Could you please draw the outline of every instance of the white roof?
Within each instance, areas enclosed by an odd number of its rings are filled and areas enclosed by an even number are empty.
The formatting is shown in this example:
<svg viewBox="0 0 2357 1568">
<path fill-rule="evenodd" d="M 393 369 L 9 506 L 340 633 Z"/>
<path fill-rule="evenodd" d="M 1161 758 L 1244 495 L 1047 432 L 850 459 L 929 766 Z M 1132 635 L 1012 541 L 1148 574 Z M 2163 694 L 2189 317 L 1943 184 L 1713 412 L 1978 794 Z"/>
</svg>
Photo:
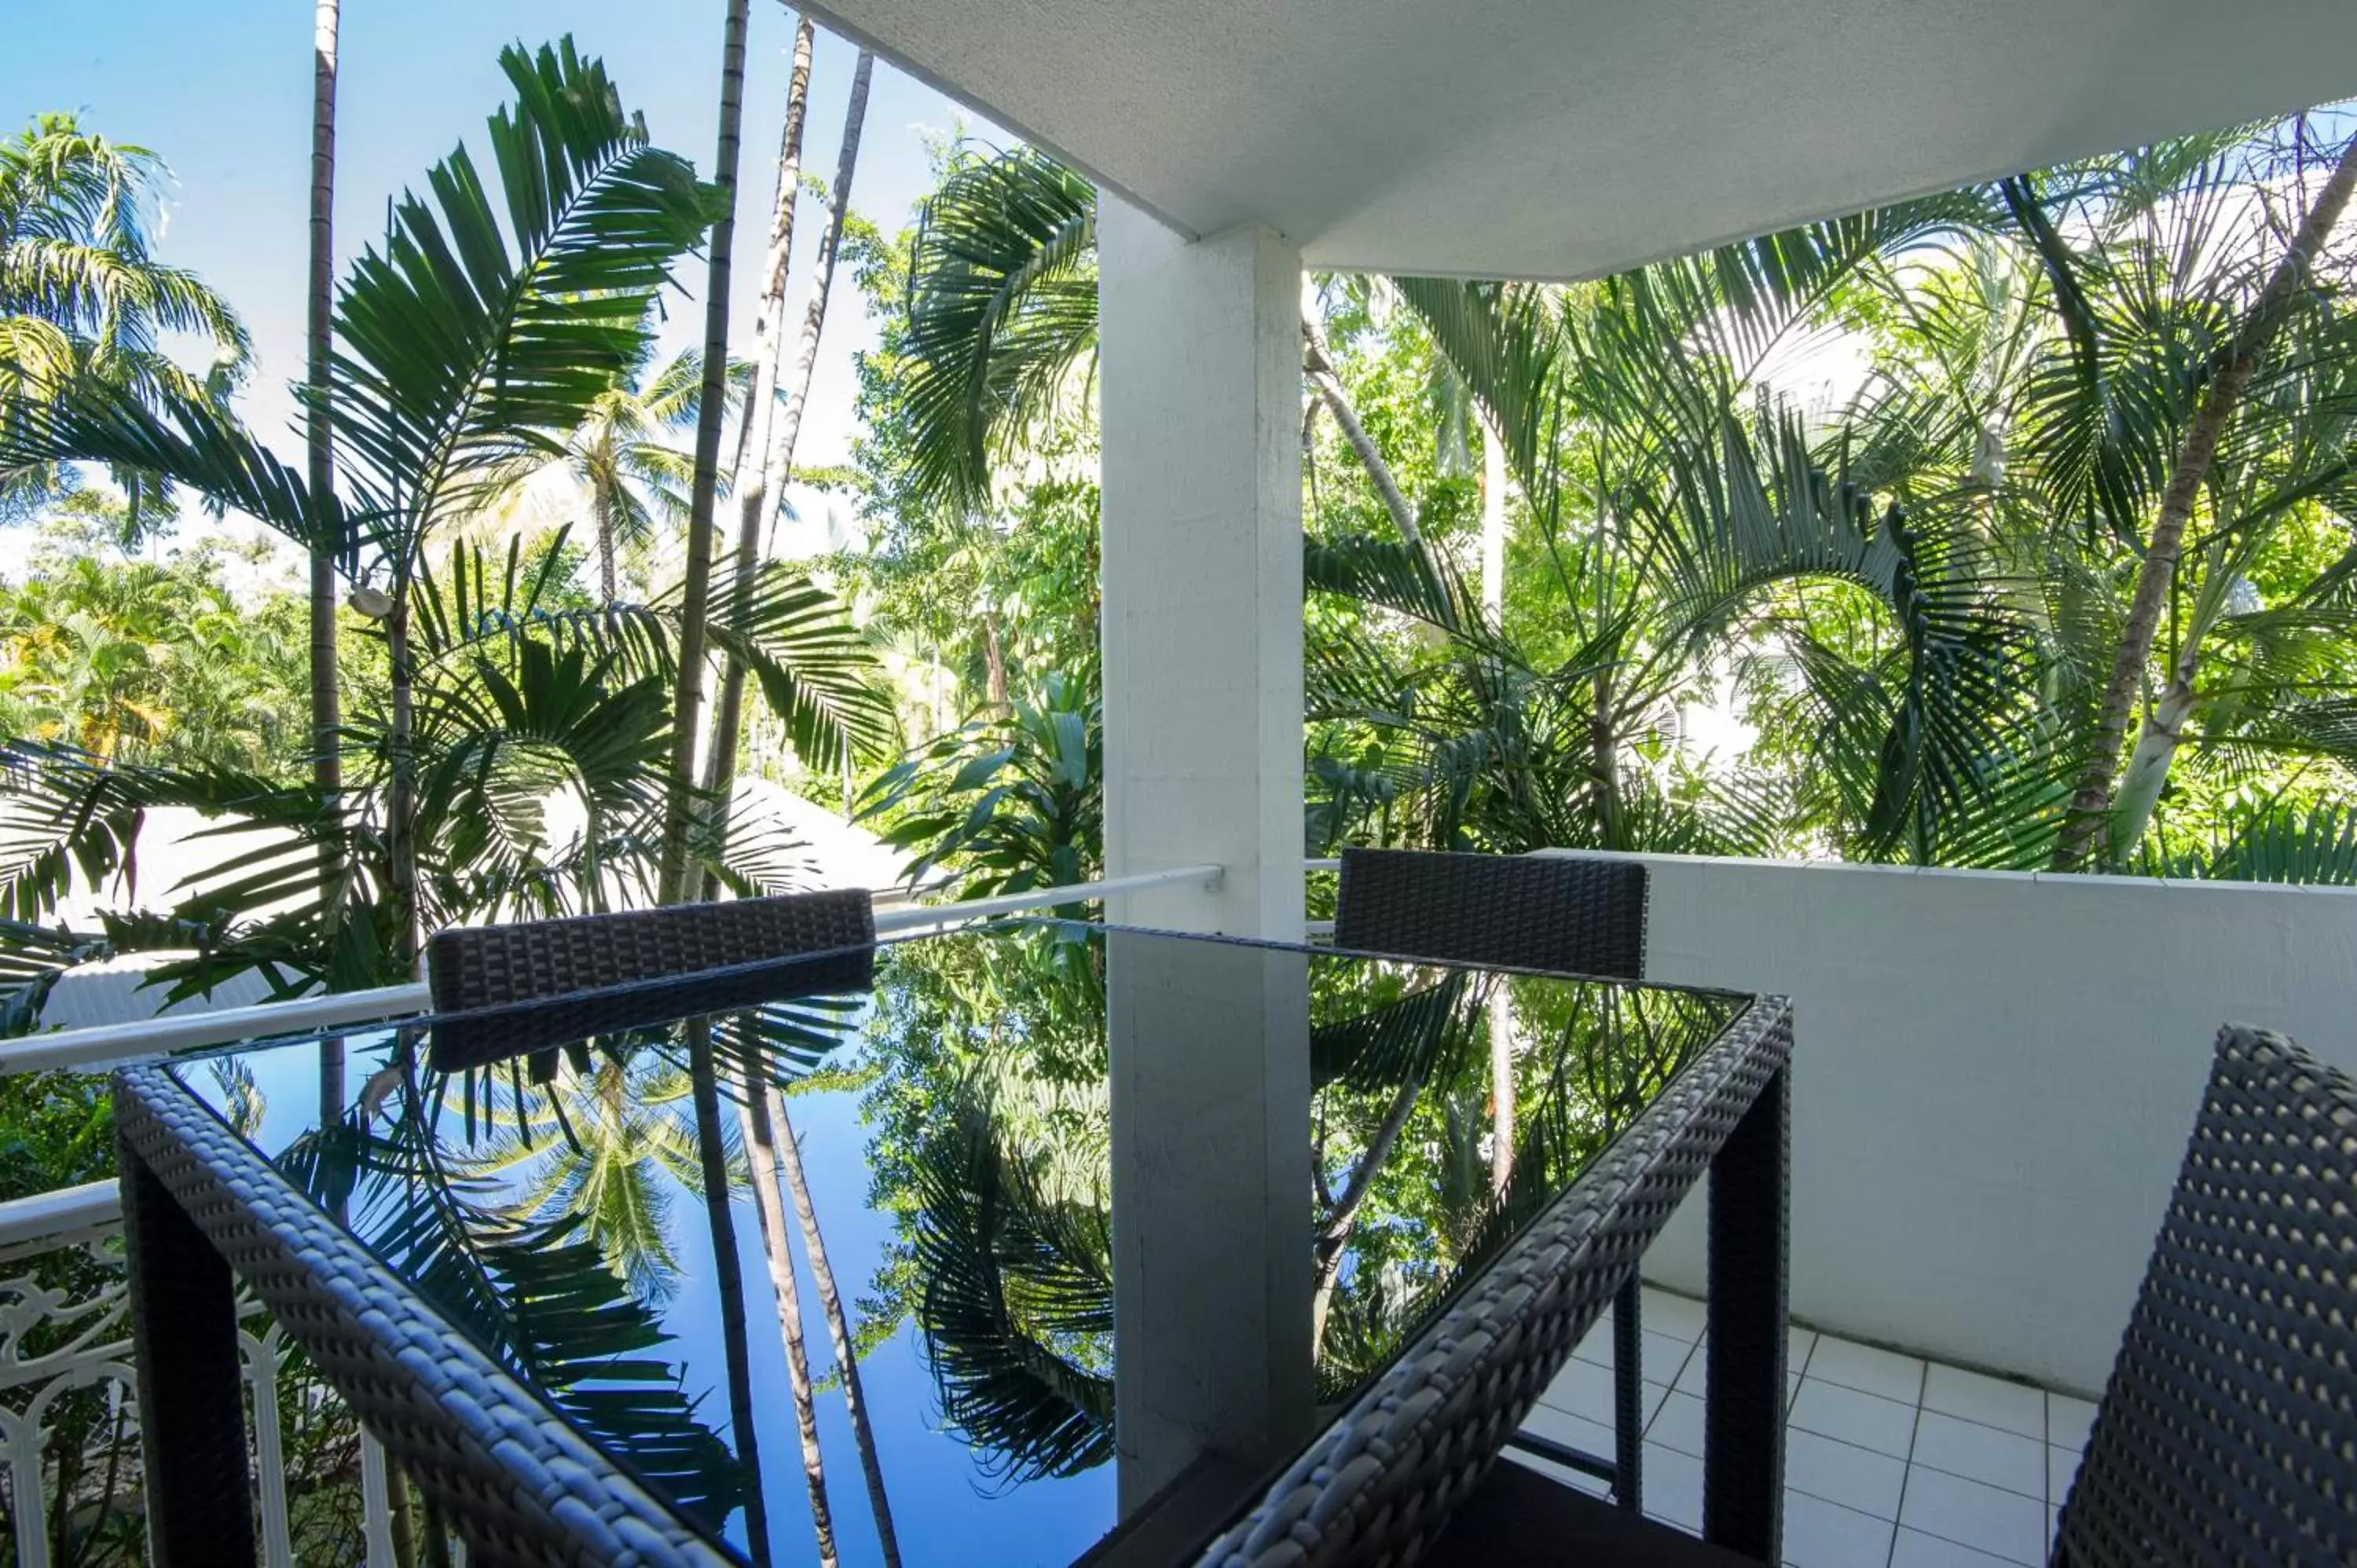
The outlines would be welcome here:
<svg viewBox="0 0 2357 1568">
<path fill-rule="evenodd" d="M 223 979 L 208 995 L 194 996 L 167 1006 L 169 984 L 145 984 L 149 973 L 166 964 L 196 957 L 195 950 L 130 952 L 77 966 L 59 973 L 44 1001 L 39 1015 L 43 1028 L 72 1028 L 133 1022 L 165 1015 L 178 1016 L 262 1003 L 271 999 L 271 988 L 260 974 L 248 969 Z"/>
<path fill-rule="evenodd" d="M 1313 268 L 1548 278 L 1593 275 L 1726 240 L 2156 138 L 2301 109 L 2357 93 L 2356 0 L 826 0 L 813 8 L 886 55 L 1196 236 L 1255 220 L 1294 239 Z"/>
</svg>

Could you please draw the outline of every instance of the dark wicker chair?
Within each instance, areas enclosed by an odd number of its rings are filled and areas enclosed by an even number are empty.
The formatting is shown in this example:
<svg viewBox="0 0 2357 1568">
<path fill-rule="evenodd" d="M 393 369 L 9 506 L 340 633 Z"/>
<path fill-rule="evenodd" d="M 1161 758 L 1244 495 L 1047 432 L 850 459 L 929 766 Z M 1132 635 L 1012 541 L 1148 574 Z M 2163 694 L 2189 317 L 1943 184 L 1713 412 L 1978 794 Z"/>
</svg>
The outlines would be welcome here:
<svg viewBox="0 0 2357 1568">
<path fill-rule="evenodd" d="M 2357 1085 L 2277 1035 L 2232 1025 L 2221 1032 L 2212 1075 L 2170 1206 L 2093 1425 L 2087 1452 L 2060 1517 L 2053 1563 L 2072 1565 L 2236 1563 L 2314 1563 L 2357 1562 Z"/>
<path fill-rule="evenodd" d="M 1560 856 L 1515 856 L 1351 848 L 1342 852 L 1334 940 L 1339 949 L 1638 981 L 1643 979 L 1649 888 L 1647 869 L 1639 862 Z M 1633 1280 L 1615 1301 L 1616 1454 L 1609 1462 L 1550 1442 L 1517 1435 L 1512 1443 L 1611 1482 L 1615 1498 L 1632 1515 L 1642 1509 L 1640 1286 Z"/>
<path fill-rule="evenodd" d="M 687 1011 L 716 1011 L 792 996 L 861 990 L 871 984 L 875 929 L 871 895 L 864 889 L 848 889 L 446 930 L 432 938 L 426 953 L 436 1023 L 431 1047 L 434 1065 L 447 1069 L 543 1049 L 588 1036 L 669 1019 Z"/>
<path fill-rule="evenodd" d="M 1562 856 L 1509 856 L 1353 848 L 1342 853 L 1334 941 L 1340 949 L 1487 965 L 1629 979 L 1643 979 L 1648 893 L 1647 870 L 1636 862 Z"/>
</svg>

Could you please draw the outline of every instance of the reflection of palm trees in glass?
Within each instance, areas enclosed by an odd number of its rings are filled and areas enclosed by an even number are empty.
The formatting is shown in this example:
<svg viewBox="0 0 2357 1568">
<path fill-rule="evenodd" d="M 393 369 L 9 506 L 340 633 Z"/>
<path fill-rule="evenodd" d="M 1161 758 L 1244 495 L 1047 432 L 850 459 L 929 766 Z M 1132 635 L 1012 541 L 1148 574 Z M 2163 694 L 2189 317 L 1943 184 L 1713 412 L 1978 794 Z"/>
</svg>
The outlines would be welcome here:
<svg viewBox="0 0 2357 1568">
<path fill-rule="evenodd" d="M 787 1240 L 783 1196 L 790 1190 L 806 1255 L 821 1298 L 886 1568 L 899 1568 L 899 1546 L 859 1378 L 856 1339 L 839 1298 L 780 1085 L 820 1066 L 846 1037 L 858 1011 L 839 998 L 808 998 L 735 1015 L 722 1023 L 721 1035 L 738 1068 L 739 1120 L 759 1230 L 775 1298 L 821 1563 L 829 1566 L 837 1561 L 799 1291 Z"/>
<path fill-rule="evenodd" d="M 738 1110 L 759 1231 L 778 1312 L 819 1560 L 823 1568 L 834 1568 L 838 1560 L 819 1438 L 798 1287 L 788 1247 L 778 1173 L 778 1126 L 769 1103 L 775 1092 L 757 1062 L 748 1064 L 747 1092 L 740 1097 Z"/>
<path fill-rule="evenodd" d="M 484 1176 L 512 1174 L 522 1187 L 512 1211 L 543 1219 L 573 1215 L 612 1268 L 641 1299 L 659 1305 L 676 1289 L 678 1262 L 667 1236 L 673 1199 L 660 1178 L 665 1175 L 690 1192 L 700 1192 L 702 1179 L 688 1076 L 676 1066 L 650 1055 L 632 1061 L 600 1056 L 587 1073 L 566 1070 L 557 1081 L 526 1092 L 523 1116 L 528 1133 L 509 1133 L 472 1168 Z"/>
<path fill-rule="evenodd" d="M 779 1161 L 791 1191 L 807 1256 L 828 1323 L 832 1346 L 878 1534 L 885 1568 L 898 1568 L 900 1563 L 897 1537 L 860 1379 L 856 1339 L 839 1294 L 810 1193 L 797 1140 L 788 1116 L 783 1096 L 770 1084 L 765 1088 L 770 1122 L 782 1135 L 778 1142 Z"/>
<path fill-rule="evenodd" d="M 1109 1213 L 1101 1176 L 1090 1190 L 1080 1184 L 1101 1168 L 1104 1148 L 1015 1147 L 987 1090 L 970 1085 L 943 1108 L 913 1160 L 916 1206 L 910 1236 L 923 1284 L 916 1311 L 946 1420 L 983 1453 L 985 1470 L 1009 1484 L 1080 1473 L 1104 1463 L 1113 1454 L 1112 1294 Z"/>
<path fill-rule="evenodd" d="M 716 1530 L 747 1496 L 748 1466 L 705 1427 L 675 1368 L 658 1353 L 668 1338 L 658 1317 L 589 1237 L 581 1213 L 519 1213 L 510 1183 L 483 1170 L 472 1134 L 457 1141 L 460 1118 L 441 1110 L 452 1098 L 453 1079 L 417 1069 L 405 1043 L 391 1066 L 374 1075 L 359 1108 L 346 1120 L 307 1133 L 277 1157 L 282 1170 L 323 1207 L 349 1214 L 351 1226 L 432 1304 L 540 1388 L 583 1429 L 619 1451 L 630 1452 L 678 1506 Z M 457 1097 L 469 1106 L 496 1111 L 488 1072 L 474 1075 Z"/>
</svg>

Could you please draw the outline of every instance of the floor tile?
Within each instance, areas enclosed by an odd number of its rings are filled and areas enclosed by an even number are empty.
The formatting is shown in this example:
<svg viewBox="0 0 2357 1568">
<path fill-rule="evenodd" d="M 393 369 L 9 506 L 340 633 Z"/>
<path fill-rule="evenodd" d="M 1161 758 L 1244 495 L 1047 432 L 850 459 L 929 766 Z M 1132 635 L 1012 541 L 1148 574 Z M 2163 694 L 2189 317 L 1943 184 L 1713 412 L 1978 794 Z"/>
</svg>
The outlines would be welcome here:
<svg viewBox="0 0 2357 1568">
<path fill-rule="evenodd" d="M 1705 1353 L 1709 1343 L 1706 1335 L 1685 1363 L 1674 1386 L 1684 1391 L 1698 1395 L 1706 1394 L 1708 1357 Z M 1802 1372 L 1817 1337 L 1812 1330 L 1794 1328 L 1788 1331 L 1786 1366 L 1788 1379 Z"/>
<path fill-rule="evenodd" d="M 1674 1335 L 1663 1333 L 1648 1327 L 1641 1335 L 1641 1376 L 1647 1380 L 1673 1386 L 1688 1367 L 1703 1359 L 1695 1345 Z"/>
<path fill-rule="evenodd" d="M 1782 1558 L 1792 1568 L 1886 1568 L 1894 1528 L 1889 1520 L 1876 1518 L 1801 1492 L 1788 1491 L 1785 1498 Z"/>
<path fill-rule="evenodd" d="M 2047 1499 L 2050 1505 L 2058 1507 L 2066 1499 L 2081 1462 L 2082 1455 L 2075 1450 L 2050 1445 L 2047 1449 Z"/>
<path fill-rule="evenodd" d="M 1916 1415 L 1914 1405 L 1883 1399 L 1810 1376 L 1803 1378 L 1788 1420 L 1790 1426 L 1905 1459 L 1911 1445 Z"/>
<path fill-rule="evenodd" d="M 2043 1391 L 2034 1387 L 1933 1363 L 1924 1380 L 1921 1403 L 1927 1409 L 2007 1431 L 2042 1442 L 2046 1435 L 2046 1401 Z"/>
<path fill-rule="evenodd" d="M 1820 1335 L 1812 1352 L 1806 1376 L 1911 1406 L 1920 1401 L 1923 1385 L 1925 1364 L 1922 1360 L 1826 1335 Z"/>
<path fill-rule="evenodd" d="M 1690 1344 L 1699 1339 L 1706 1326 L 1706 1309 L 1704 1302 L 1646 1286 L 1641 1293 L 1641 1317 L 1644 1328 L 1682 1338 Z"/>
<path fill-rule="evenodd" d="M 1641 1456 L 1644 1511 L 1650 1517 L 1697 1534 L 1702 1526 L 1703 1469 L 1702 1460 L 1649 1442 L 1644 1445 Z"/>
<path fill-rule="evenodd" d="M 1918 1530 L 2019 1563 L 2035 1565 L 2044 1561 L 2046 1510 L 2043 1501 L 1917 1465 L 1909 1470 L 1900 1520 L 1903 1530 Z"/>
<path fill-rule="evenodd" d="M 1600 1478 L 1560 1466 L 1534 1455 L 1511 1449 L 1505 1452 L 1504 1457 L 1549 1479 L 1595 1497 L 1606 1497 L 1609 1491 L 1609 1485 Z"/>
<path fill-rule="evenodd" d="M 1693 1343 L 1678 1337 L 1647 1328 L 1641 1332 L 1641 1375 L 1644 1380 L 1670 1386 L 1681 1376 L 1692 1358 Z M 1613 1364 L 1614 1348 L 1609 1319 L 1595 1327 L 1575 1350 L 1574 1360 L 1609 1369 Z"/>
<path fill-rule="evenodd" d="M 1594 1422 L 1543 1402 L 1534 1405 L 1523 1423 L 1523 1429 L 1543 1438 L 1609 1460 L 1614 1453 L 1614 1431 L 1609 1424 Z"/>
<path fill-rule="evenodd" d="M 1788 1488 L 1889 1521 L 1898 1517 L 1907 1466 L 1903 1459 L 1802 1430 L 1789 1428 L 1786 1437 L 1786 1484 Z"/>
<path fill-rule="evenodd" d="M 1611 1428 L 1615 1417 L 1615 1376 L 1610 1368 L 1577 1360 L 1567 1363 L 1540 1397 L 1542 1403 Z M 1668 1391 L 1667 1384 L 1647 1381 L 1641 1383 L 1641 1412 L 1643 1422 L 1651 1422 Z"/>
<path fill-rule="evenodd" d="M 1607 1365 L 1610 1364 L 1613 1349 L 1613 1333 L 1614 1315 L 1609 1306 L 1603 1316 L 1592 1326 L 1587 1335 L 1575 1348 L 1574 1359 Z"/>
<path fill-rule="evenodd" d="M 2044 1444 L 2025 1436 L 1942 1413 L 1926 1407 L 1920 1415 L 1910 1463 L 1915 1466 L 1927 1466 L 2012 1491 L 2044 1503 L 2047 1485 L 2047 1452 Z"/>
<path fill-rule="evenodd" d="M 1889 1568 L 1995 1568 L 2012 1560 L 1989 1554 L 1953 1541 L 1902 1527 L 1897 1530 L 1889 1560 Z"/>
<path fill-rule="evenodd" d="M 2046 1396 L 2047 1412 L 2046 1442 L 2078 1452 L 2083 1452 L 2097 1409 L 2093 1402 L 2050 1391 Z"/>
<path fill-rule="evenodd" d="M 1697 1458 L 1704 1455 L 1705 1402 L 1694 1394 L 1673 1391 L 1667 1394 L 1645 1430 L 1646 1440 Z"/>
</svg>

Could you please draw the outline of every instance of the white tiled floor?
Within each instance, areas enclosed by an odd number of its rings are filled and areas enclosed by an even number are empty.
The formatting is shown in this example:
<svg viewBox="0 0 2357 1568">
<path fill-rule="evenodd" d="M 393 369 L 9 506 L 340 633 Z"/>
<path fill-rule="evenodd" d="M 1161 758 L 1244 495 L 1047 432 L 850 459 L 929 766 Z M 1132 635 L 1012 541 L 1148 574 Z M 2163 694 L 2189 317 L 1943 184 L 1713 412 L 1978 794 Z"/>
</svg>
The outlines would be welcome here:
<svg viewBox="0 0 2357 1568">
<path fill-rule="evenodd" d="M 1789 1348 L 1784 1560 L 1796 1568 L 1966 1568 L 2044 1563 L 2054 1520 L 2085 1442 L 2094 1407 L 2082 1400 L 1794 1327 Z M 1649 1515 L 1691 1530 L 1700 1525 L 1704 1312 L 1699 1303 L 1647 1288 L 1643 1305 L 1644 1500 Z M 1526 1428 L 1609 1459 L 1613 1451 L 1610 1318 L 1607 1315 L 1535 1409 Z M 1525 1457 L 1525 1462 L 1593 1492 L 1602 1484 Z"/>
</svg>

